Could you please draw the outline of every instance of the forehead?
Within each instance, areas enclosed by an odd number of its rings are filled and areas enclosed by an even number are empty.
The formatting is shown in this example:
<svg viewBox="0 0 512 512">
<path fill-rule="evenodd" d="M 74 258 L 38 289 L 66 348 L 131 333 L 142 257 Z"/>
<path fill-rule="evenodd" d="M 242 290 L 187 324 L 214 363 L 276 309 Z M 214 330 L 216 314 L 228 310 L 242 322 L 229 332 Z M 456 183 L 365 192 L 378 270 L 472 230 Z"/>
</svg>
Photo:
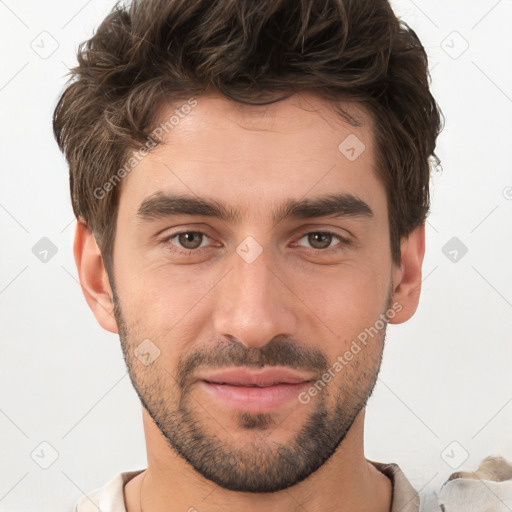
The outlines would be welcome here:
<svg viewBox="0 0 512 512">
<path fill-rule="evenodd" d="M 343 102 L 341 106 L 359 125 L 351 125 L 337 113 L 329 102 L 313 95 L 298 94 L 286 99 L 267 105 L 246 105 L 215 95 L 197 97 L 161 107 L 155 128 L 161 127 L 162 143 L 146 155 L 123 180 L 120 207 L 134 213 L 145 198 L 159 191 L 164 191 L 199 196 L 217 196 L 220 201 L 236 199 L 237 205 L 248 208 L 255 199 L 264 207 L 266 197 L 273 196 L 273 201 L 279 202 L 279 198 L 304 197 L 311 193 L 326 193 L 337 187 L 339 192 L 361 196 L 370 185 L 374 187 L 380 184 L 374 169 L 374 153 L 371 117 L 361 104 Z"/>
<path fill-rule="evenodd" d="M 156 125 L 157 129 L 166 126 L 172 129 L 158 132 L 163 135 L 164 145 L 179 150 L 180 139 L 189 139 L 190 144 L 197 145 L 215 142 L 218 149 L 217 154 L 228 155 L 236 150 L 240 152 L 253 146 L 234 147 L 233 142 L 246 141 L 251 144 L 266 143 L 265 147 L 268 152 L 278 149 L 280 159 L 286 156 L 290 158 L 312 152 L 310 147 L 336 149 L 340 142 L 349 134 L 357 135 L 371 146 L 373 141 L 369 140 L 372 127 L 372 118 L 363 104 L 355 102 L 338 102 L 339 107 L 352 119 L 350 123 L 336 112 L 333 104 L 312 94 L 300 93 L 283 100 L 266 105 L 249 105 L 236 102 L 213 94 L 195 99 L 196 106 L 188 108 L 189 99 L 159 108 Z M 293 146 L 288 145 L 300 140 L 307 145 Z M 186 106 L 187 113 L 176 116 L 177 111 L 184 111 Z"/>
</svg>

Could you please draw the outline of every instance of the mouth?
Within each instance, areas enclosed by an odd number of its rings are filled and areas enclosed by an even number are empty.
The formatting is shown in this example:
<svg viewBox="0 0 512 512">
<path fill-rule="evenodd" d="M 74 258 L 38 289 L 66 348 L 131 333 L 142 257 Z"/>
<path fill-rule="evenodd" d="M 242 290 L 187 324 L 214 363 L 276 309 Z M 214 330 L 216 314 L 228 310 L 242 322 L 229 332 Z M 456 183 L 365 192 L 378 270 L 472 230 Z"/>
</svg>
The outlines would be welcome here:
<svg viewBox="0 0 512 512">
<path fill-rule="evenodd" d="M 297 398 L 299 393 L 311 383 L 313 379 L 312 375 L 285 368 L 265 368 L 254 371 L 246 368 L 233 368 L 203 375 L 198 381 L 203 390 L 219 405 L 227 406 L 231 409 L 247 412 L 261 413 L 275 411 Z"/>
<path fill-rule="evenodd" d="M 281 367 L 265 367 L 255 370 L 244 367 L 234 367 L 230 368 L 206 373 L 200 376 L 200 380 L 214 384 L 225 385 L 248 387 L 267 387 L 284 384 L 297 384 L 313 380 L 315 376 L 310 373 L 300 372 L 289 368 Z"/>
<path fill-rule="evenodd" d="M 204 380 L 204 382 L 206 382 L 210 384 L 225 385 L 232 386 L 247 387 L 256 388 L 262 388 L 274 386 L 284 384 L 288 384 L 290 383 L 282 382 L 273 382 L 269 384 L 261 385 L 254 384 L 234 383 L 224 382 L 212 381 Z"/>
</svg>

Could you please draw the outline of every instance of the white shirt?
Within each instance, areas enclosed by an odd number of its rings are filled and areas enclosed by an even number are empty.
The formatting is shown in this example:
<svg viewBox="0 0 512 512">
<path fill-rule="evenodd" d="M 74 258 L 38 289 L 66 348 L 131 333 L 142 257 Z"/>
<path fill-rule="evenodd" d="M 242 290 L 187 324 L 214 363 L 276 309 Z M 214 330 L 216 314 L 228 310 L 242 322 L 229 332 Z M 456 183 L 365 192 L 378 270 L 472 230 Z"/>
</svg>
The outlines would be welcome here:
<svg viewBox="0 0 512 512">
<path fill-rule="evenodd" d="M 144 470 L 124 472 L 118 474 L 101 488 L 95 490 L 87 495 L 80 498 L 75 505 L 75 512 L 126 512 L 126 508 L 124 498 L 123 488 L 126 483 Z M 381 463 L 369 460 L 376 468 L 387 476 L 391 480 L 392 486 L 392 501 L 391 512 L 419 512 L 419 495 L 409 482 L 397 464 L 393 463 Z"/>
<path fill-rule="evenodd" d="M 392 486 L 392 503 L 390 512 L 456 512 L 510 512 L 512 508 L 512 480 L 500 482 L 465 478 L 461 478 L 449 481 L 442 485 L 440 492 L 421 497 L 421 504 L 419 494 L 412 486 L 396 463 L 380 463 L 366 459 L 391 480 Z M 144 470 L 138 470 L 119 473 L 105 485 L 78 499 L 75 505 L 75 512 L 126 512 L 123 489 L 126 483 Z"/>
<path fill-rule="evenodd" d="M 497 482 L 488 480 L 464 478 L 459 478 L 447 482 L 443 485 L 438 497 L 439 505 L 439 511 L 443 510 L 440 505 L 443 504 L 445 512 L 510 512 L 512 509 L 512 480 Z"/>
</svg>

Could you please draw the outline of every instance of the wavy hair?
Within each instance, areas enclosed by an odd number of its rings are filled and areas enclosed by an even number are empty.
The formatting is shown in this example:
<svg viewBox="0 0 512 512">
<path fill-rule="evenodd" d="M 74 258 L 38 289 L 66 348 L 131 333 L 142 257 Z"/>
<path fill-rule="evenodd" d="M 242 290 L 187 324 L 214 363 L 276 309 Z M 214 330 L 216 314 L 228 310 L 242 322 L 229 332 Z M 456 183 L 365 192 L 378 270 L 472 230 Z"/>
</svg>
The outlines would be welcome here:
<svg viewBox="0 0 512 512">
<path fill-rule="evenodd" d="M 429 183 L 432 162 L 440 163 L 434 152 L 437 137 L 441 129 L 442 114 L 429 89 L 430 78 L 426 53 L 416 33 L 395 15 L 387 0 L 134 0 L 129 3 L 117 3 L 90 39 L 80 44 L 77 55 L 78 65 L 70 70 L 70 78 L 56 105 L 53 118 L 54 136 L 69 165 L 71 198 L 75 215 L 87 223 L 94 234 L 107 268 L 111 270 L 120 186 L 99 200 L 93 192 L 114 176 L 132 152 L 145 142 L 155 125 L 162 104 L 215 92 L 240 103 L 263 105 L 284 99 L 298 92 L 311 92 L 331 102 L 346 121 L 354 123 L 337 104 L 341 101 L 356 101 L 366 106 L 372 117 L 378 170 L 387 190 L 392 261 L 400 262 L 400 240 L 425 221 L 430 206 Z"/>
</svg>

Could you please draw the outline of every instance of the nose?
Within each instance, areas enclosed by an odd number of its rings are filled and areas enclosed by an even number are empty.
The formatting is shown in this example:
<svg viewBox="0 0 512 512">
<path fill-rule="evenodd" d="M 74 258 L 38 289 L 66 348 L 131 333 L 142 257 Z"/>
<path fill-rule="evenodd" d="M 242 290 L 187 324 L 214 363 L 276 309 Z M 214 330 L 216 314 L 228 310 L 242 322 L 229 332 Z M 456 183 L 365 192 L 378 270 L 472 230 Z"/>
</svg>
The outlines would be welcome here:
<svg viewBox="0 0 512 512">
<path fill-rule="evenodd" d="M 217 333 L 226 336 L 234 336 L 248 348 L 261 348 L 278 335 L 285 335 L 289 336 L 295 334 L 297 326 L 298 310 L 301 302 L 293 293 L 291 284 L 284 274 L 279 271 L 279 265 L 273 260 L 269 251 L 264 250 L 254 261 L 249 263 L 237 253 L 233 253 L 231 270 L 217 287 L 214 325 Z"/>
</svg>

